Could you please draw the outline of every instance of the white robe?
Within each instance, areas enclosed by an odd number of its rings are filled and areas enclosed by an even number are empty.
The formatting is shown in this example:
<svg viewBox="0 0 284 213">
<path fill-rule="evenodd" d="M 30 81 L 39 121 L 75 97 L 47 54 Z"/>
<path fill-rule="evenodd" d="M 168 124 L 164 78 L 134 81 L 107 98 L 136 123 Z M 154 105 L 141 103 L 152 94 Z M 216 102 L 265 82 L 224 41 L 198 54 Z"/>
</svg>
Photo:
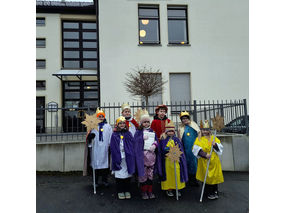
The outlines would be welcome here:
<svg viewBox="0 0 284 213">
<path fill-rule="evenodd" d="M 120 145 L 121 161 L 121 165 L 120 163 L 121 168 L 120 170 L 114 171 L 115 177 L 116 178 L 124 179 L 127 178 L 131 177 L 132 175 L 128 173 L 126 160 L 125 155 L 124 147 L 123 142 L 124 144 L 123 140 L 120 140 Z"/>
<path fill-rule="evenodd" d="M 134 138 L 134 136 L 136 131 L 136 127 L 135 126 L 131 121 L 133 118 L 132 117 L 128 120 L 129 122 L 129 130 L 131 133 Z"/>
<path fill-rule="evenodd" d="M 101 169 L 108 168 L 109 166 L 109 161 L 108 157 L 110 141 L 112 133 L 112 127 L 108 124 L 104 124 L 103 129 L 103 141 L 99 141 L 99 131 L 101 131 L 98 126 L 98 130 L 94 130 L 90 131 L 96 135 L 92 142 L 91 157 L 91 165 L 93 169 Z"/>
</svg>

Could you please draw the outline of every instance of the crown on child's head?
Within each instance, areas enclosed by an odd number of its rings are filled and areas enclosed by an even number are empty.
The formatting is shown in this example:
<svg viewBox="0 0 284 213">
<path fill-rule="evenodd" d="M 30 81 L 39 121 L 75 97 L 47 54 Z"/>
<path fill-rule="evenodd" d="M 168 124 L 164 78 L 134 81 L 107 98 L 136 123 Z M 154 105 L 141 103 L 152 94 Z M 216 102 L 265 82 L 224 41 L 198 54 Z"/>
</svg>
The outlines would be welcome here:
<svg viewBox="0 0 284 213">
<path fill-rule="evenodd" d="M 120 122 L 125 122 L 126 120 L 124 116 L 121 116 L 117 118 L 116 123 L 117 124 Z"/>
<path fill-rule="evenodd" d="M 99 109 L 100 108 L 97 108 L 96 113 L 96 117 L 99 117 L 99 115 L 103 115 L 105 118 L 105 114 L 104 111 Z"/>
<path fill-rule="evenodd" d="M 129 104 L 125 103 L 121 105 L 122 112 L 126 109 L 130 109 L 130 108 Z"/>
</svg>

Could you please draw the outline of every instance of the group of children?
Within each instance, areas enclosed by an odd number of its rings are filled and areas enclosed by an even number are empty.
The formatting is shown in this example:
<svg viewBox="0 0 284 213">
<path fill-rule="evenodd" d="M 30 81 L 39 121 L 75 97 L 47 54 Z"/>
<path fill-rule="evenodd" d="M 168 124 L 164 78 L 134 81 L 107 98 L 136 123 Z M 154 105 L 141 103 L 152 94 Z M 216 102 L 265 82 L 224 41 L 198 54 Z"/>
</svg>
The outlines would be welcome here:
<svg viewBox="0 0 284 213">
<path fill-rule="evenodd" d="M 153 191 L 153 181 L 154 175 L 158 175 L 161 182 L 161 189 L 166 191 L 166 196 L 173 197 L 176 190 L 176 181 L 177 179 L 178 196 L 181 196 L 180 189 L 185 188 L 185 183 L 189 181 L 189 186 L 199 186 L 198 181 L 204 181 L 208 159 L 211 157 L 208 175 L 206 181 L 207 198 L 212 199 L 218 199 L 218 191 L 217 184 L 224 182 L 219 155 L 222 155 L 223 147 L 217 137 L 214 142 L 207 122 L 199 128 L 197 124 L 190 120 L 190 114 L 185 111 L 180 113 L 181 123 L 178 128 L 178 135 L 175 134 L 175 126 L 171 120 L 167 118 L 166 114 L 168 109 L 166 105 L 158 105 L 155 110 L 154 120 L 151 122 L 150 117 L 147 111 L 143 110 L 138 119 L 138 123 L 131 115 L 131 110 L 128 104 L 122 104 L 122 115 L 116 121 L 114 129 L 108 124 L 105 118 L 105 113 L 101 110 L 97 110 L 96 115 L 100 122 L 98 128 L 90 131 L 87 135 L 85 150 L 84 168 L 83 175 L 90 174 L 89 166 L 96 170 L 95 184 L 99 184 L 98 179 L 101 176 L 103 185 L 108 186 L 108 174 L 110 169 L 114 175 L 116 184 L 118 199 L 131 199 L 130 187 L 131 177 L 137 176 L 141 192 L 142 199 L 151 199 L 155 198 Z M 171 162 L 167 154 L 173 146 L 178 146 L 182 153 L 178 161 Z M 210 154 L 211 144 L 214 151 Z M 109 160 L 109 151 L 111 157 Z"/>
</svg>

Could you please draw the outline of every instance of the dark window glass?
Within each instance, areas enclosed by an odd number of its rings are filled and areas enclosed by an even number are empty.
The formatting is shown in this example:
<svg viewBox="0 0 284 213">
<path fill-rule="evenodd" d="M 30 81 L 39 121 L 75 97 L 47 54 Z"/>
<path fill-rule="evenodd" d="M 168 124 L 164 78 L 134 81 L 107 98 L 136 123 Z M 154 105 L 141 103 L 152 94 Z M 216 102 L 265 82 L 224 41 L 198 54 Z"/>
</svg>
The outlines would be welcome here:
<svg viewBox="0 0 284 213">
<path fill-rule="evenodd" d="M 97 56 L 97 52 L 95 51 L 83 51 L 83 58 L 96 58 Z"/>
<path fill-rule="evenodd" d="M 63 27 L 66 29 L 78 29 L 79 27 L 79 23 L 68 22 L 64 22 L 66 23 L 63 23 Z"/>
<path fill-rule="evenodd" d="M 41 69 L 46 67 L 46 61 L 44 60 L 36 60 L 36 68 Z"/>
<path fill-rule="evenodd" d="M 37 37 L 36 42 L 36 47 L 46 47 L 46 41 L 43 37 L 43 39 L 38 39 Z"/>
<path fill-rule="evenodd" d="M 97 42 L 83 42 L 83 48 L 97 48 Z"/>
<path fill-rule="evenodd" d="M 64 36 L 65 39 L 79 39 L 79 33 L 77 32 L 64 32 L 63 36 Z"/>
<path fill-rule="evenodd" d="M 84 23 L 82 24 L 83 28 L 84 29 L 96 29 L 96 23 Z"/>
<path fill-rule="evenodd" d="M 72 42 L 74 41 L 67 41 L 65 42 L 64 43 L 64 48 L 79 48 L 79 42 L 74 42 L 76 41 Z"/>
<path fill-rule="evenodd" d="M 83 61 L 83 68 L 95 68 L 93 69 L 97 68 L 97 61 Z"/>
<path fill-rule="evenodd" d="M 79 58 L 79 51 L 64 51 L 64 58 Z"/>
<path fill-rule="evenodd" d="M 160 43 L 160 39 L 159 20 L 159 7 L 157 6 L 150 6 L 140 5 L 138 6 L 139 14 L 139 44 L 158 44 Z"/>
<path fill-rule="evenodd" d="M 62 56 L 63 60 L 63 64 L 62 62 L 64 68 L 74 68 L 74 69 L 78 68 L 97 69 L 97 37 L 96 24 L 95 22 L 77 21 L 62 21 L 63 40 L 62 42 L 63 52 Z"/>
<path fill-rule="evenodd" d="M 65 89 L 80 89 L 80 82 L 65 82 Z"/>
<path fill-rule="evenodd" d="M 79 99 L 80 97 L 80 92 L 68 91 L 69 92 L 65 92 L 65 98 L 68 99 Z"/>
<path fill-rule="evenodd" d="M 188 26 L 187 17 L 187 7 L 185 6 L 168 6 L 168 34 L 169 44 L 187 44 L 189 43 L 188 38 L 188 31 L 187 24 Z"/>
<path fill-rule="evenodd" d="M 85 91 L 84 94 L 84 98 L 98 98 L 98 92 L 96 91 Z"/>
<path fill-rule="evenodd" d="M 64 68 L 80 68 L 80 62 L 78 61 L 66 61 L 65 59 L 64 64 Z"/>
<path fill-rule="evenodd" d="M 45 90 L 46 88 L 46 81 L 36 81 L 36 90 Z"/>
<path fill-rule="evenodd" d="M 83 39 L 96 39 L 97 37 L 96 36 L 96 32 L 83 32 Z"/>
<path fill-rule="evenodd" d="M 36 26 L 45 26 L 45 18 L 43 17 L 37 17 L 36 20 Z"/>
</svg>

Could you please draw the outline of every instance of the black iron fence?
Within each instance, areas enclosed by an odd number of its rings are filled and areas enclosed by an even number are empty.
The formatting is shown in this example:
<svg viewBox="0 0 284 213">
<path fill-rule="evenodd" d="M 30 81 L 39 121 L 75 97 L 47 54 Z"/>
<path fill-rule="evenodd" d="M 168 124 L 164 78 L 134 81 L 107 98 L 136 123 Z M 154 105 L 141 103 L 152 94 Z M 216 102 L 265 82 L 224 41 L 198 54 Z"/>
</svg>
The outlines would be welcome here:
<svg viewBox="0 0 284 213">
<path fill-rule="evenodd" d="M 210 101 L 198 101 L 194 100 L 192 103 L 180 102 L 179 103 L 175 102 L 165 103 L 168 108 L 167 116 L 175 123 L 176 127 L 180 121 L 179 116 L 179 112 L 186 110 L 190 112 L 192 120 L 199 124 L 200 120 L 209 120 L 212 126 L 212 120 L 217 114 L 223 117 L 225 126 L 223 130 L 225 132 L 248 134 L 249 124 L 246 99 L 241 100 Z M 90 107 L 67 108 L 36 108 L 37 116 L 36 127 L 37 137 L 37 141 L 64 141 L 81 140 L 85 139 L 86 129 L 81 123 L 84 119 L 85 113 L 91 114 L 95 113 L 97 106 L 88 106 Z M 100 106 L 105 112 L 108 123 L 114 126 L 116 120 L 121 114 L 121 106 L 123 103 L 112 103 L 104 104 Z M 155 111 L 155 107 L 161 103 L 151 103 L 146 107 L 144 102 L 128 103 L 131 107 L 133 116 L 139 108 L 143 109 L 146 108 L 152 117 Z"/>
</svg>

